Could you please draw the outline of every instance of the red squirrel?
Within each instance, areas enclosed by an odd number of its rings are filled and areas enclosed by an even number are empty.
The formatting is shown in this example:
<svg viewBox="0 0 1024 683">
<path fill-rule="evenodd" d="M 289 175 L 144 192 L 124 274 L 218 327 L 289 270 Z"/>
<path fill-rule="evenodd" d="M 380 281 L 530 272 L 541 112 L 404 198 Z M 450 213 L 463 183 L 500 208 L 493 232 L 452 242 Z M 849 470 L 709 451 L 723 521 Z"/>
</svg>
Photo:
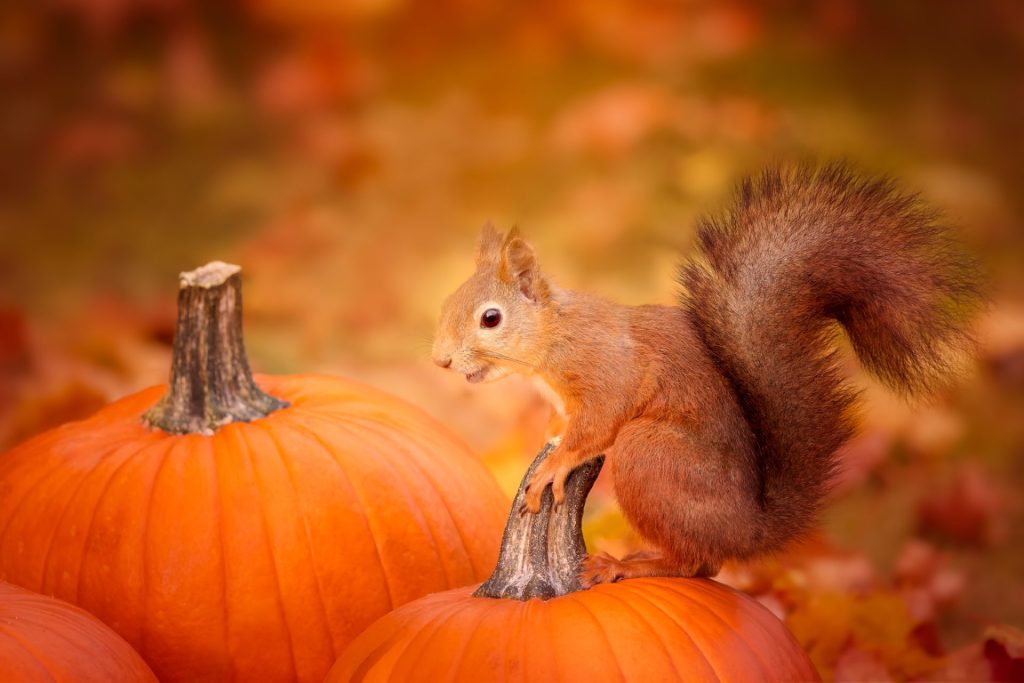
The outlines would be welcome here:
<svg viewBox="0 0 1024 683">
<path fill-rule="evenodd" d="M 726 559 L 744 559 L 778 550 L 810 529 L 837 468 L 837 451 L 852 435 L 856 393 L 845 383 L 836 364 L 835 333 L 842 327 L 863 365 L 891 389 L 911 394 L 935 388 L 950 376 L 951 365 L 971 347 L 966 321 L 979 300 L 976 267 L 919 199 L 897 191 L 889 181 L 862 178 L 841 165 L 772 169 L 742 183 L 726 216 L 699 222 L 697 257 L 681 267 L 678 278 L 683 290 L 678 306 L 626 306 L 557 286 L 539 267 L 535 251 L 514 228 L 507 236 L 486 225 L 478 243 L 475 273 L 444 301 L 432 353 L 435 362 L 476 382 L 494 380 L 513 372 L 537 375 L 549 384 L 564 402 L 567 423 L 557 447 L 533 473 L 524 512 L 537 512 L 543 491 L 550 483 L 556 505 L 562 501 L 565 479 L 575 466 L 606 453 L 619 503 L 627 519 L 655 551 L 620 560 L 604 555 L 589 555 L 580 572 L 585 586 L 640 576 L 714 576 Z"/>
</svg>

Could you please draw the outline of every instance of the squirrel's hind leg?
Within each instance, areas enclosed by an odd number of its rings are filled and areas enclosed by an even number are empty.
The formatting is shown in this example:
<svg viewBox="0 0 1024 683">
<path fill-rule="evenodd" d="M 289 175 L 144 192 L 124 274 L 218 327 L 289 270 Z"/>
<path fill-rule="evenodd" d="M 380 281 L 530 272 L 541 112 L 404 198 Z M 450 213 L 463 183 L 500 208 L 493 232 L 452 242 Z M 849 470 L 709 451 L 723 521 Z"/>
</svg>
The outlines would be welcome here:
<svg viewBox="0 0 1024 683">
<path fill-rule="evenodd" d="M 711 577 L 717 574 L 720 567 L 702 563 L 694 566 L 685 566 L 671 560 L 659 552 L 643 551 L 626 556 L 621 561 L 606 553 L 586 556 L 580 574 L 581 581 L 586 588 L 601 583 L 611 583 L 631 578 L 648 577 Z"/>
<path fill-rule="evenodd" d="M 593 584 L 643 576 L 668 576 L 677 577 L 714 576 L 726 559 L 747 557 L 757 550 L 764 514 L 759 501 L 759 486 L 756 469 L 743 451 L 741 442 L 730 447 L 727 436 L 697 431 L 701 426 L 662 417 L 634 419 L 620 430 L 609 457 L 617 497 L 624 515 L 640 535 L 659 555 L 616 560 L 600 556 L 589 557 L 582 576 Z"/>
</svg>

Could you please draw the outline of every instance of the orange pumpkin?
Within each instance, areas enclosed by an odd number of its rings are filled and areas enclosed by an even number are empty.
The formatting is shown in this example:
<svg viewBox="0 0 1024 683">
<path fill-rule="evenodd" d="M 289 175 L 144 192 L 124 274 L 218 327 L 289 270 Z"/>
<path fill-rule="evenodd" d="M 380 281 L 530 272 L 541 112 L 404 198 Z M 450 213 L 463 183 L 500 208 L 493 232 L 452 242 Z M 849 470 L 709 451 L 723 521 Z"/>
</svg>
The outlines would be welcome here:
<svg viewBox="0 0 1024 683">
<path fill-rule="evenodd" d="M 16 681 L 20 683 L 52 683 L 56 681 L 74 681 L 78 683 L 156 683 L 156 679 L 144 661 L 125 641 L 90 614 L 67 603 L 0 582 L 0 681 Z"/>
<path fill-rule="evenodd" d="M 94 613 L 136 647 L 162 681 L 222 680 L 319 682 L 345 645 L 378 616 L 419 596 L 480 580 L 493 563 L 507 500 L 487 470 L 460 441 L 421 411 L 371 388 L 346 380 L 320 376 L 250 377 L 242 343 L 240 283 L 237 267 L 215 264 L 183 276 L 170 389 L 156 387 L 117 401 L 87 419 L 49 431 L 0 456 L 0 578 L 68 600 Z"/>
<path fill-rule="evenodd" d="M 566 503 L 552 514 L 550 489 L 546 493 L 541 513 L 531 518 L 510 515 L 497 568 L 489 581 L 478 589 L 464 588 L 431 595 L 404 606 L 378 620 L 348 647 L 327 677 L 326 683 L 385 681 L 528 681 L 596 683 L 602 681 L 724 681 L 819 680 L 813 665 L 783 624 L 758 602 L 726 586 L 704 579 L 637 579 L 580 590 L 577 572 L 585 551 L 579 529 L 584 499 L 601 466 L 595 461 L 574 472 L 568 481 Z M 524 498 L 522 486 L 512 509 L 516 511 Z"/>
</svg>

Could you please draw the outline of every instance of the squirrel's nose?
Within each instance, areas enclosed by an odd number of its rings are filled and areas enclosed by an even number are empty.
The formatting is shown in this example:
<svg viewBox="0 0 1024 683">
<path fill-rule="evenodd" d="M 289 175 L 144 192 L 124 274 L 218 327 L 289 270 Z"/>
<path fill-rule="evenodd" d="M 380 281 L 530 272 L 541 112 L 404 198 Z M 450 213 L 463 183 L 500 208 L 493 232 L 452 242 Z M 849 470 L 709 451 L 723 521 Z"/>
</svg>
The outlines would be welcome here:
<svg viewBox="0 0 1024 683">
<path fill-rule="evenodd" d="M 435 363 L 442 368 L 449 368 L 452 363 L 452 358 L 436 358 L 435 356 L 434 361 Z"/>
</svg>

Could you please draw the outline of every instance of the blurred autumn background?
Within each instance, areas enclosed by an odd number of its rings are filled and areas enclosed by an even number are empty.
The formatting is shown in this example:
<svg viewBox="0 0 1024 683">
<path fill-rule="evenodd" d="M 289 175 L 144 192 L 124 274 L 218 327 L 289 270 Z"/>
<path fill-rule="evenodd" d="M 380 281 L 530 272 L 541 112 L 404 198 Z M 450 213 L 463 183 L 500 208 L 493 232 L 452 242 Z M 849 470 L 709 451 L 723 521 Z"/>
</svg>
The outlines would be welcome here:
<svg viewBox="0 0 1024 683">
<path fill-rule="evenodd" d="M 772 160 L 843 157 L 870 171 L 892 174 L 946 212 L 990 272 L 993 306 L 978 322 L 979 359 L 952 391 L 925 405 L 906 406 L 849 365 L 866 398 L 861 436 L 847 449 L 845 471 L 820 536 L 789 554 L 751 566 L 728 568 L 720 578 L 753 594 L 786 621 L 827 679 L 844 680 L 1013 678 L 1024 675 L 1024 231 L 1024 6 L 1015 0 L 864 2 L 558 0 L 499 4 L 473 0 L 251 0 L 235 4 L 179 0 L 47 0 L 3 3 L 0 15 L 0 319 L 0 447 L 93 411 L 111 399 L 167 378 L 177 273 L 218 257 L 244 266 L 248 346 L 254 367 L 263 372 L 327 371 L 364 379 L 422 406 L 471 442 L 510 493 L 542 440 L 549 408 L 527 383 L 514 379 L 474 388 L 429 364 L 433 319 L 445 294 L 471 272 L 475 234 L 485 220 L 522 227 L 556 281 L 632 303 L 674 301 L 674 268 L 692 242 L 695 217 L 723 206 L 736 179 Z M 590 548 L 621 554 L 638 547 L 605 480 L 592 495 L 585 524 Z"/>
</svg>

